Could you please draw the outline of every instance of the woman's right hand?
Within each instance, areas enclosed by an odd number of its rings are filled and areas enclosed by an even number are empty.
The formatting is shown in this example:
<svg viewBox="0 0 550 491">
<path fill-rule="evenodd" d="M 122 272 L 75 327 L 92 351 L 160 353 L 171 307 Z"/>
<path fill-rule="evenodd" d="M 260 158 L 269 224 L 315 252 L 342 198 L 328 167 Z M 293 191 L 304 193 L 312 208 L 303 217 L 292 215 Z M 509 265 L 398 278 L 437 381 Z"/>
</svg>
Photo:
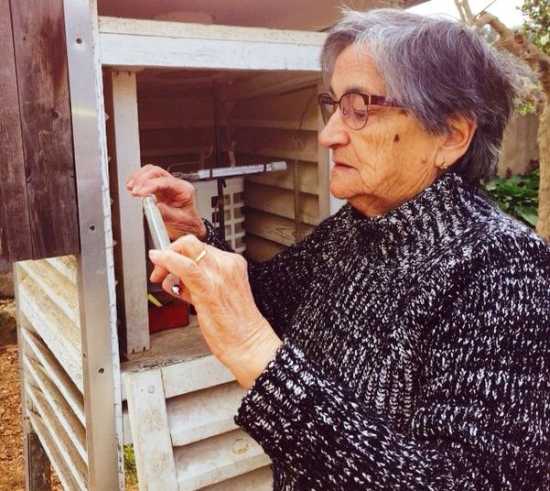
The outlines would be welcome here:
<svg viewBox="0 0 550 491">
<path fill-rule="evenodd" d="M 170 238 L 174 240 L 183 235 L 192 234 L 201 240 L 205 240 L 207 232 L 205 225 L 195 206 L 195 190 L 192 184 L 188 182 L 175 177 L 161 167 L 148 164 L 131 175 L 126 184 L 128 190 L 133 196 L 142 197 L 154 194 L 157 200 L 157 204 L 165 222 Z"/>
</svg>

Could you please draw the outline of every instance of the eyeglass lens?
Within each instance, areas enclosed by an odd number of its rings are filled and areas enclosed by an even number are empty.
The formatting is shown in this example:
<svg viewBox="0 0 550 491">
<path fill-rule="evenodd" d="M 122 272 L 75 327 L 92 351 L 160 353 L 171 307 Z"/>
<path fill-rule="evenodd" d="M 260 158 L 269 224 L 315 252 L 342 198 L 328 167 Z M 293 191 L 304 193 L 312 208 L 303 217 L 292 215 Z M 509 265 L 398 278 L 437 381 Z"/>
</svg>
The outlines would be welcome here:
<svg viewBox="0 0 550 491">
<path fill-rule="evenodd" d="M 367 106 L 362 95 L 354 93 L 348 93 L 343 96 L 340 101 L 340 106 L 344 122 L 352 129 L 361 129 L 366 123 L 368 112 Z M 338 104 L 328 96 L 320 99 L 323 118 L 326 124 L 334 112 Z"/>
</svg>

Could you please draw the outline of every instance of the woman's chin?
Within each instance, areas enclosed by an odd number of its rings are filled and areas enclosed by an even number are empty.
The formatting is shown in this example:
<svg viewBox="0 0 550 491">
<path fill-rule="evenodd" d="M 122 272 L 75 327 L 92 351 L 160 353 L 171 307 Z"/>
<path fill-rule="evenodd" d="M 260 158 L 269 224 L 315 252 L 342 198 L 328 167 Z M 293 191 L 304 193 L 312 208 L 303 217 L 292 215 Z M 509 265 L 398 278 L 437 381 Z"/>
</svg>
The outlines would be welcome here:
<svg viewBox="0 0 550 491">
<path fill-rule="evenodd" d="M 334 197 L 340 199 L 345 199 L 349 198 L 352 193 L 350 193 L 348 187 L 344 185 L 342 185 L 343 183 L 336 182 L 332 179 L 331 178 L 330 187 L 330 194 Z"/>
</svg>

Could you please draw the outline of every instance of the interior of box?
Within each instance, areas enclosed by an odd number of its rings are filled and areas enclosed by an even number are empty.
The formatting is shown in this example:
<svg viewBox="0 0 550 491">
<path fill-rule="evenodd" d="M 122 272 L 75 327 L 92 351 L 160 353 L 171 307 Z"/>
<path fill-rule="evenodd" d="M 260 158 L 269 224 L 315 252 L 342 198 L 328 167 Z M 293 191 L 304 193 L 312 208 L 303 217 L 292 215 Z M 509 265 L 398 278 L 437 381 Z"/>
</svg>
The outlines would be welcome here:
<svg viewBox="0 0 550 491">
<path fill-rule="evenodd" d="M 225 180 L 224 195 L 224 230 L 226 239 L 237 252 L 241 252 L 250 260 L 263 261 L 307 235 L 327 214 L 327 184 L 323 168 L 328 155 L 318 144 L 319 116 L 317 102 L 320 81 L 318 72 L 282 72 L 191 70 L 146 70 L 136 73 L 141 164 L 156 164 L 174 173 L 190 173 L 197 170 L 285 161 L 287 169 L 283 171 L 232 177 Z M 219 226 L 218 191 L 217 180 L 195 182 L 198 206 L 202 216 Z M 175 352 L 174 344 L 165 340 L 171 334 L 151 335 L 152 347 L 156 336 Z M 115 239 L 117 234 L 116 223 L 113 223 Z"/>
</svg>

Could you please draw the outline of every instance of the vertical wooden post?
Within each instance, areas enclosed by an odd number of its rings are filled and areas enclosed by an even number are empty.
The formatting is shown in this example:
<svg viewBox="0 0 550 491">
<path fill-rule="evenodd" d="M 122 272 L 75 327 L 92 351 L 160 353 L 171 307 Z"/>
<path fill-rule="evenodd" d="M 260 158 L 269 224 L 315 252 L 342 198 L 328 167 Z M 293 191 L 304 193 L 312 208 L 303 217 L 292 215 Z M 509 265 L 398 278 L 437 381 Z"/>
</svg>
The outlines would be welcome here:
<svg viewBox="0 0 550 491">
<path fill-rule="evenodd" d="M 26 454 L 28 474 L 26 476 L 26 489 L 29 491 L 45 491 L 51 489 L 51 467 L 47 456 L 36 433 L 31 432 L 26 435 L 25 453 Z"/>
<path fill-rule="evenodd" d="M 63 0 L 11 0 L 11 7 L 22 138 L 26 176 L 26 184 L 33 258 L 38 258 L 75 253 L 79 251 L 79 243 L 72 136 L 63 9 Z"/>
<path fill-rule="evenodd" d="M 27 206 L 24 159 L 18 99 L 16 70 L 10 7 L 9 0 L 0 0 L 0 43 L 3 53 L 3 60 L 0 66 L 0 199 L 2 205 L 0 209 L 0 256 L 8 260 L 12 260 L 16 258 L 28 258 L 32 256 L 32 245 L 29 239 L 31 235 Z"/>
<path fill-rule="evenodd" d="M 123 294 L 122 303 L 123 307 L 122 318 L 125 322 L 126 342 L 126 352 L 128 356 L 149 349 L 150 344 L 148 320 L 146 258 L 143 212 L 141 201 L 131 196 L 126 189 L 126 183 L 131 174 L 141 167 L 138 115 L 136 74 L 132 72 L 122 72 L 114 71 L 109 75 L 112 94 L 110 122 L 114 139 L 114 156 L 112 153 L 110 170 L 113 195 L 118 203 L 116 214 L 118 218 L 115 237 L 118 243 L 116 252 L 119 289 Z"/>
</svg>

